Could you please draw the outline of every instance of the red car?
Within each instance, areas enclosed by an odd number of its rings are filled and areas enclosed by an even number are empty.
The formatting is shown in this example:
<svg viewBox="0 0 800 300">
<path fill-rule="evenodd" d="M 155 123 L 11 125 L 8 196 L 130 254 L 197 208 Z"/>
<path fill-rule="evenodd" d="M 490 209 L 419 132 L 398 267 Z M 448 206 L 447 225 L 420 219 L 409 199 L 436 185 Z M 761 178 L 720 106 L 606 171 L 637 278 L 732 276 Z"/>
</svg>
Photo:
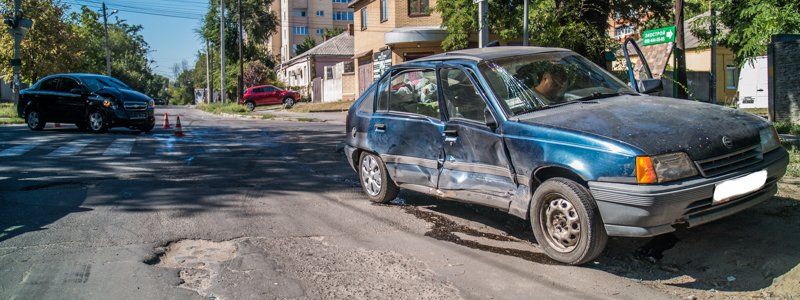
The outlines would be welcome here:
<svg viewBox="0 0 800 300">
<path fill-rule="evenodd" d="M 282 104 L 287 108 L 292 107 L 295 103 L 300 101 L 301 97 L 299 92 L 288 90 L 284 90 L 274 86 L 268 85 L 258 86 L 247 88 L 242 98 L 240 99 L 239 104 L 245 105 L 249 111 L 254 110 L 256 106 Z"/>
</svg>

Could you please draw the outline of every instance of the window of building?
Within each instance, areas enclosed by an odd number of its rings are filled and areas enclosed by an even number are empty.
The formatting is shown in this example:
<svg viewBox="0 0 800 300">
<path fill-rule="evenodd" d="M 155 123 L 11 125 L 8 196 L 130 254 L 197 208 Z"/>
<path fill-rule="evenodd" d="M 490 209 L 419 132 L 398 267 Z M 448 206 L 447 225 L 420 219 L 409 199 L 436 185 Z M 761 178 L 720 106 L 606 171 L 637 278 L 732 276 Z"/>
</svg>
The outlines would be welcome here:
<svg viewBox="0 0 800 300">
<path fill-rule="evenodd" d="M 367 12 L 366 8 L 362 8 L 360 12 L 361 16 L 361 30 L 363 31 L 367 29 Z"/>
<path fill-rule="evenodd" d="M 294 26 L 293 29 L 293 34 L 298 35 L 307 35 L 308 33 L 308 28 L 305 26 Z"/>
<path fill-rule="evenodd" d="M 293 11 L 293 15 L 299 17 L 306 17 L 307 15 L 307 11 L 304 9 L 296 9 Z"/>
<path fill-rule="evenodd" d="M 429 4 L 429 0 L 409 0 L 408 3 L 409 6 L 408 11 L 409 16 L 426 16 L 430 14 Z"/>
<path fill-rule="evenodd" d="M 324 33 L 324 29 L 319 28 L 317 29 L 316 30 L 316 34 L 319 35 L 323 35 Z"/>
<path fill-rule="evenodd" d="M 324 12 L 323 10 L 320 10 L 316 11 L 316 16 L 324 16 Z"/>
<path fill-rule="evenodd" d="M 380 0 L 380 17 L 381 22 L 384 22 L 388 20 L 388 0 Z"/>
<path fill-rule="evenodd" d="M 725 83 L 726 89 L 731 90 L 736 90 L 737 88 L 738 74 L 738 68 L 734 65 L 727 65 L 725 68 Z"/>
<path fill-rule="evenodd" d="M 334 11 L 333 14 L 333 20 L 353 20 L 353 14 L 352 12 L 342 11 Z"/>
<path fill-rule="evenodd" d="M 332 0 L 333 3 L 347 3 L 350 1 L 346 0 Z"/>
</svg>

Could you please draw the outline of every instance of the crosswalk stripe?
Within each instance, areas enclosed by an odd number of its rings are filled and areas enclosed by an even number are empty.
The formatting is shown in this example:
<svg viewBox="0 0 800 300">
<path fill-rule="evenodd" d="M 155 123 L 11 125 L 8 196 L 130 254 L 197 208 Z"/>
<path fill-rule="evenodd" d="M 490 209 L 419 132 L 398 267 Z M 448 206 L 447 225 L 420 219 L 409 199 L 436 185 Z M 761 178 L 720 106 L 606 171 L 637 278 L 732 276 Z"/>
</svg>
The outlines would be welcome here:
<svg viewBox="0 0 800 300">
<path fill-rule="evenodd" d="M 178 148 L 176 143 L 177 141 L 175 137 L 169 137 L 167 138 L 159 138 L 158 140 L 162 143 L 162 147 L 158 148 L 156 152 L 158 155 L 177 156 L 182 156 L 183 154 Z"/>
<path fill-rule="evenodd" d="M 65 145 L 58 148 L 50 153 L 45 156 L 47 157 L 61 157 L 66 156 L 73 155 L 79 152 L 88 145 L 95 141 L 97 139 L 81 139 L 75 140 L 70 142 Z"/>
<path fill-rule="evenodd" d="M 38 141 L 34 142 L 30 142 L 26 144 L 11 147 L 6 149 L 1 152 L 0 153 L 0 157 L 4 157 L 19 156 L 24 154 L 36 147 L 42 143 L 41 141 Z"/>
<path fill-rule="evenodd" d="M 135 138 L 123 138 L 121 139 L 117 139 L 107 148 L 103 154 L 105 156 L 125 156 L 130 154 L 136 140 Z"/>
</svg>

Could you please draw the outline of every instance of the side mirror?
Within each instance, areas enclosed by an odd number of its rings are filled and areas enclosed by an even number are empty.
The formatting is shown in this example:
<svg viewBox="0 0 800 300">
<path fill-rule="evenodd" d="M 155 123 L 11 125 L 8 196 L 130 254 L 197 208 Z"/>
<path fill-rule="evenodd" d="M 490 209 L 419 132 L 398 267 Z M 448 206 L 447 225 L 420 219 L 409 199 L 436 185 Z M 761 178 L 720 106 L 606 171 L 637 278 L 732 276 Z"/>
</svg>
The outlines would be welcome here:
<svg viewBox="0 0 800 300">
<path fill-rule="evenodd" d="M 498 126 L 496 119 L 493 116 L 490 111 L 488 107 L 484 109 L 484 115 L 485 123 L 491 130 L 495 130 Z"/>
<path fill-rule="evenodd" d="M 643 79 L 638 81 L 638 90 L 642 93 L 647 94 L 651 94 L 661 92 L 663 89 L 663 82 L 659 79 Z"/>
<path fill-rule="evenodd" d="M 74 88 L 70 90 L 71 95 L 72 94 L 79 95 L 83 95 L 84 93 L 82 89 L 78 88 Z"/>
</svg>

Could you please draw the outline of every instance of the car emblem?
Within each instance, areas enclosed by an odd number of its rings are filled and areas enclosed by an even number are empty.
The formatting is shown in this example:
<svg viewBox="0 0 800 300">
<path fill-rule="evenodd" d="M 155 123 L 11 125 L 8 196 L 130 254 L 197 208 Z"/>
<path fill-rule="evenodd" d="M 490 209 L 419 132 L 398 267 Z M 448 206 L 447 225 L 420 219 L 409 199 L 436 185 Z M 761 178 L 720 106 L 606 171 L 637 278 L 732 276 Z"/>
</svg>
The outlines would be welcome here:
<svg viewBox="0 0 800 300">
<path fill-rule="evenodd" d="M 727 136 L 723 136 L 722 138 L 722 142 L 725 147 L 729 148 L 733 148 L 733 141 Z"/>
</svg>

